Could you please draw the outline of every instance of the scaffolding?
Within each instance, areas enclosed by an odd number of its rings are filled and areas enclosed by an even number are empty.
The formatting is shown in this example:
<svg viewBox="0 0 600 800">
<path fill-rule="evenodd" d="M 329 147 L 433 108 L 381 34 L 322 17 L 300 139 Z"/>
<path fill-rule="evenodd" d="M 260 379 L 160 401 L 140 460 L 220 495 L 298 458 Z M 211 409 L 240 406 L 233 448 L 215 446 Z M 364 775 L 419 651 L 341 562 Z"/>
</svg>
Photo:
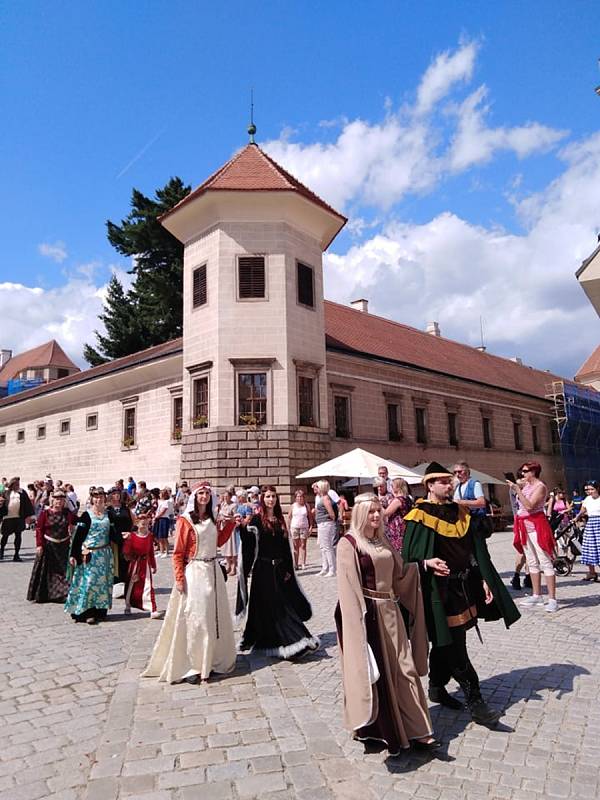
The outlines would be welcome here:
<svg viewBox="0 0 600 800">
<path fill-rule="evenodd" d="M 38 387 L 46 381 L 42 378 L 26 379 L 15 378 L 8 381 L 7 386 L 7 392 L 9 396 L 26 390 Z"/>
<path fill-rule="evenodd" d="M 546 397 L 553 402 L 554 410 L 555 436 L 554 443 L 560 453 L 563 462 L 566 481 L 566 488 L 570 491 L 577 489 L 581 491 L 586 481 L 593 479 L 600 480 L 600 393 L 589 387 L 566 381 L 555 381 L 546 388 Z"/>
</svg>

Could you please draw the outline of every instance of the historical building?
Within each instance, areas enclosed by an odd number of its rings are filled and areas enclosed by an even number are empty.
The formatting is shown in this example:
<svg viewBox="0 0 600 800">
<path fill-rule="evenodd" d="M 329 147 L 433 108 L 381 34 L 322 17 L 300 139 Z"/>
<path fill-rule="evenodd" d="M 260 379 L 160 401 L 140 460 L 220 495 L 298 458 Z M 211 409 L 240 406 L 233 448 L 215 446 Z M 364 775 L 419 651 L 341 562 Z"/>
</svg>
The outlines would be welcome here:
<svg viewBox="0 0 600 800">
<path fill-rule="evenodd" d="M 357 445 L 410 466 L 434 458 L 445 464 L 465 457 L 474 467 L 498 476 L 531 458 L 541 461 L 548 484 L 562 481 L 552 401 L 547 397 L 548 386 L 561 378 L 444 338 L 435 323 L 425 332 L 370 314 L 367 300 L 359 300 L 347 307 L 324 300 L 322 254 L 347 221 L 251 142 L 164 217 L 161 223 L 184 243 L 184 337 L 0 400 L 0 470 L 29 480 L 47 473 L 73 481 L 79 488 L 132 475 L 153 485 L 173 484 L 181 478 L 209 477 L 217 486 L 274 482 L 287 499 L 296 484 L 295 474 Z"/>
<path fill-rule="evenodd" d="M 30 388 L 79 372 L 79 368 L 71 360 L 55 340 L 51 340 L 46 343 L 13 357 L 12 350 L 0 350 L 0 397 Z"/>
</svg>

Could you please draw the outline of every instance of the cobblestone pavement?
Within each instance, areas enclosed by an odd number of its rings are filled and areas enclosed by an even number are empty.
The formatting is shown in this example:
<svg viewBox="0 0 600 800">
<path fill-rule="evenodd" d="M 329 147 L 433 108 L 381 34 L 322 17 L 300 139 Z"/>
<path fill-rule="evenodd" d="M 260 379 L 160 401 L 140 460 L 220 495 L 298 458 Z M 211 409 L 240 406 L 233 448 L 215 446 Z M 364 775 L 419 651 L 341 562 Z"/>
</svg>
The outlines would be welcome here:
<svg viewBox="0 0 600 800">
<path fill-rule="evenodd" d="M 417 798 L 449 800 L 456 798 L 568 798 L 597 796 L 600 755 L 599 655 L 600 651 L 599 586 L 581 582 L 583 568 L 559 581 L 560 611 L 554 615 L 531 609 L 508 633 L 501 623 L 483 624 L 484 645 L 470 633 L 470 651 L 491 705 L 506 709 L 501 726 L 492 731 L 470 723 L 466 713 L 432 709 L 433 721 L 444 746 L 434 758 L 412 753 L 389 759 L 385 752 L 365 754 L 363 745 L 350 740 L 341 723 L 342 698 L 332 615 L 336 594 L 335 580 L 316 577 L 318 553 L 313 539 L 308 554 L 313 565 L 300 576 L 314 607 L 310 630 L 321 637 L 322 650 L 297 664 L 240 656 L 235 674 L 200 686 L 168 686 L 140 676 L 161 624 L 141 614 L 121 615 L 123 600 L 117 600 L 108 621 L 99 626 L 74 625 L 58 605 L 33 606 L 24 600 L 33 558 L 32 535 L 27 534 L 24 563 L 0 562 L 0 581 L 3 614 L 0 630 L 0 712 L 4 733 L 0 750 L 0 800 L 117 800 L 184 800 L 232 798 L 335 798 L 353 800 Z M 495 534 L 490 546 L 496 563 L 508 578 L 513 557 L 509 534 Z M 166 607 L 171 578 L 169 561 L 160 561 L 159 604 Z"/>
</svg>

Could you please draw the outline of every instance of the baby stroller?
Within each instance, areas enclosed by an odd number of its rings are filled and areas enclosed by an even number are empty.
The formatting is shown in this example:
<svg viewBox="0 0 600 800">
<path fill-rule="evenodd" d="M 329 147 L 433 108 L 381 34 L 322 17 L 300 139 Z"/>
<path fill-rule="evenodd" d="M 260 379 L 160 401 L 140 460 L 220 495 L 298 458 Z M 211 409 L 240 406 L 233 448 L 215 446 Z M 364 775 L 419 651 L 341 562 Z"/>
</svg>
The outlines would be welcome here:
<svg viewBox="0 0 600 800">
<path fill-rule="evenodd" d="M 554 560 L 553 565 L 558 575 L 569 575 L 571 572 L 576 559 L 582 553 L 583 530 L 579 523 L 569 520 L 565 520 L 559 524 L 554 533 L 557 552 L 557 556 Z"/>
</svg>

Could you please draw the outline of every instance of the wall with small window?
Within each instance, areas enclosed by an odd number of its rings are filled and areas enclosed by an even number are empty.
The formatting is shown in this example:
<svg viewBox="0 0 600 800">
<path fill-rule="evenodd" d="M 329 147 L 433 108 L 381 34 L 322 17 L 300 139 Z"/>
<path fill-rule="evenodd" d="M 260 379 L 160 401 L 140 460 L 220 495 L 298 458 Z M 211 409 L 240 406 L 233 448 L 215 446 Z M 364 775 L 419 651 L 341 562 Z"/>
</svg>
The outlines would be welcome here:
<svg viewBox="0 0 600 800">
<path fill-rule="evenodd" d="M 156 381 L 156 366 L 148 364 L 119 376 L 54 392 L 36 399 L 36 416 L 31 415 L 31 399 L 0 409 L 0 445 L 2 449 L 2 462 L 7 465 L 7 471 L 21 476 L 22 482 L 26 484 L 49 472 L 56 478 L 72 482 L 81 493 L 91 484 L 111 486 L 118 477 L 144 479 L 151 485 L 173 485 L 180 475 L 180 448 L 168 446 L 172 443 L 171 417 L 173 400 L 169 387 L 181 382 L 182 360 L 180 356 L 161 364 L 162 380 Z M 135 379 L 139 381 L 135 396 L 125 387 Z"/>
</svg>

